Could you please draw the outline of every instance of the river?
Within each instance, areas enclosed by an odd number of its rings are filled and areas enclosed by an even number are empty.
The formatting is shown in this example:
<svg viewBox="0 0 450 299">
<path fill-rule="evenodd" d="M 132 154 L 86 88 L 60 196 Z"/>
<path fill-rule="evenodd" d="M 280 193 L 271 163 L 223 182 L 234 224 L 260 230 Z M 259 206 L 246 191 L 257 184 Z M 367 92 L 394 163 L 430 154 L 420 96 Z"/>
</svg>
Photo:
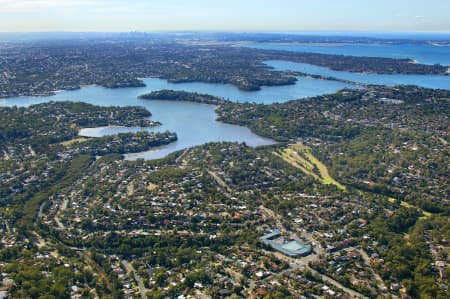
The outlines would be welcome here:
<svg viewBox="0 0 450 299">
<path fill-rule="evenodd" d="M 171 83 L 166 80 L 154 78 L 148 78 L 144 79 L 146 87 L 116 89 L 110 89 L 97 86 L 86 86 L 78 90 L 66 91 L 59 92 L 55 95 L 46 97 L 20 97 L 4 99 L 0 99 L 0 105 L 9 106 L 25 106 L 52 101 L 80 101 L 102 106 L 142 106 L 153 112 L 152 120 L 161 122 L 162 126 L 145 130 L 177 132 L 178 141 L 147 152 L 127 155 L 126 158 L 131 160 L 139 158 L 150 159 L 161 158 L 172 152 L 210 142 L 222 141 L 243 142 L 251 146 L 256 146 L 273 144 L 272 140 L 265 139 L 252 133 L 248 128 L 227 124 L 216 121 L 217 116 L 213 106 L 186 102 L 151 101 L 138 99 L 139 95 L 153 91 L 164 89 L 183 90 L 193 92 L 206 93 L 234 101 L 243 102 L 253 102 L 267 104 L 332 93 L 344 88 L 357 88 L 356 85 L 342 82 L 316 79 L 305 77 L 299 77 L 297 83 L 293 85 L 270 87 L 264 87 L 259 91 L 246 92 L 227 84 L 216 84 L 196 82 L 188 83 Z M 267 61 L 268 65 L 278 70 L 291 70 L 318 75 L 335 77 L 340 79 L 363 83 L 388 85 L 405 84 L 413 84 L 425 87 L 450 89 L 450 76 L 391 75 L 363 74 L 333 71 L 327 68 L 283 61 Z M 133 131 L 142 130 L 138 128 L 107 128 L 92 128 L 81 131 L 84 135 L 94 137 Z M 283 45 L 278 49 L 284 49 Z"/>
</svg>

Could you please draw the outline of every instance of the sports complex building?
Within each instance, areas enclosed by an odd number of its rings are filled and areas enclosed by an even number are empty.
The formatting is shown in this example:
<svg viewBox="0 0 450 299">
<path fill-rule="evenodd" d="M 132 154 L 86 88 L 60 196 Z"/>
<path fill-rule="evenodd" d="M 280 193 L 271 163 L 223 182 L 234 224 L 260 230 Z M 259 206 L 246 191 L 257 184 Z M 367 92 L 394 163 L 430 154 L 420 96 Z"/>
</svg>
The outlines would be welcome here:
<svg viewBox="0 0 450 299">
<path fill-rule="evenodd" d="M 287 239 L 281 235 L 281 232 L 276 229 L 270 232 L 270 233 L 265 235 L 260 238 L 261 242 L 272 247 L 274 249 L 288 256 L 294 257 L 303 256 L 309 255 L 311 253 L 312 249 L 311 245 L 300 241 L 291 239 Z"/>
</svg>

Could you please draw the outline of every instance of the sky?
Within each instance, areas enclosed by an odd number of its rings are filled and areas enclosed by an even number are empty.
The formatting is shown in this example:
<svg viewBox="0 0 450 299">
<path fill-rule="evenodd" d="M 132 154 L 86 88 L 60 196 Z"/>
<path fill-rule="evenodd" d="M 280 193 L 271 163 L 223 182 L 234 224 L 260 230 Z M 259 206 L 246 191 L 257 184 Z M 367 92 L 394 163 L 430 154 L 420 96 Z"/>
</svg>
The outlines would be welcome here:
<svg viewBox="0 0 450 299">
<path fill-rule="evenodd" d="M 213 31 L 375 31 L 414 32 L 419 31 L 450 32 L 450 0 L 146 0 L 0 0 L 0 32 L 38 32 L 55 31 L 92 32 L 127 31 L 187 31 L 194 30 Z"/>
</svg>

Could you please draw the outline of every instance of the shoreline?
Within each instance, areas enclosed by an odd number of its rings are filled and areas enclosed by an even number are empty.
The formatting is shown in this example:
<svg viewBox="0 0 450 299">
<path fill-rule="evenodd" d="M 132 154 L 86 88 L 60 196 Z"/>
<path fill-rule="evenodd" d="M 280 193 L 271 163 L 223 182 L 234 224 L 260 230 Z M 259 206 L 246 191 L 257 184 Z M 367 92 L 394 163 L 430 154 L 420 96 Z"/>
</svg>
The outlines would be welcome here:
<svg viewBox="0 0 450 299">
<path fill-rule="evenodd" d="M 91 138 L 95 138 L 100 137 L 93 133 L 100 132 L 103 130 L 114 129 L 127 129 L 131 131 L 125 133 L 133 132 L 133 130 L 136 130 L 136 132 L 147 131 L 148 129 L 152 129 L 162 125 L 161 122 L 159 125 L 146 127 L 131 127 L 119 125 L 110 125 L 106 126 L 92 127 L 82 128 L 78 129 L 77 136 Z M 119 133 L 109 134 L 102 135 L 102 136 L 111 135 L 121 134 L 120 131 Z M 94 132 L 92 133 L 88 133 L 90 132 Z"/>
</svg>

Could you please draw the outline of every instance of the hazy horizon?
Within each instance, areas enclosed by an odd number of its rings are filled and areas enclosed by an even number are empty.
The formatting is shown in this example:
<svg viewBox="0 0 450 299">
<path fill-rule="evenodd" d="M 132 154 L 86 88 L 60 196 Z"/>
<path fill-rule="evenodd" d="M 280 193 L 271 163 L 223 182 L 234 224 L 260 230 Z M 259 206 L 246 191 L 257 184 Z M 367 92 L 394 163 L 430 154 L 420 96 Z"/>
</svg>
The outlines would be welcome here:
<svg viewBox="0 0 450 299">
<path fill-rule="evenodd" d="M 230 0 L 225 3 L 220 1 L 194 0 L 190 1 L 164 0 L 147 1 L 133 0 L 128 1 L 108 0 L 0 0 L 0 31 L 5 32 L 115 32 L 140 31 L 150 32 L 197 31 L 245 31 L 250 32 L 283 31 L 287 32 L 304 31 L 400 32 L 450 33 L 450 20 L 446 12 L 450 11 L 450 1 L 436 0 L 423 1 L 417 0 L 400 0 L 396 1 L 380 0 L 375 3 L 371 1 L 344 0 L 340 1 L 320 0 L 313 1 L 299 0 L 252 0 L 246 1 Z"/>
</svg>

